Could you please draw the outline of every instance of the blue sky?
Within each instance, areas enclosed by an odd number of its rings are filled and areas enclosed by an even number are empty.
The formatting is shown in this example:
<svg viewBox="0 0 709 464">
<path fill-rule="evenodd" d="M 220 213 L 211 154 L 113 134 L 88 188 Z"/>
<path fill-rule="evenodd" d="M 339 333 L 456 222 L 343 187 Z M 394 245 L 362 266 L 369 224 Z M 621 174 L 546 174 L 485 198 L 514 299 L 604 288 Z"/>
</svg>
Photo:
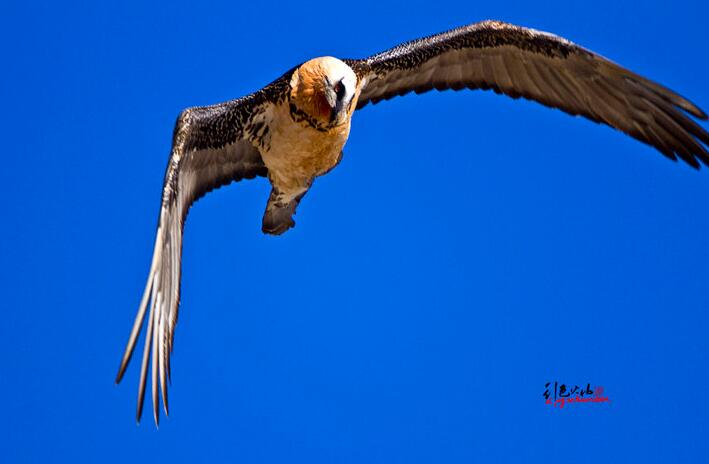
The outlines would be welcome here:
<svg viewBox="0 0 709 464">
<path fill-rule="evenodd" d="M 13 2 L 3 5 L 2 135 L 4 139 L 0 183 L 4 201 L 0 243 L 3 322 L 0 326 L 0 446 L 3 462 L 118 462 L 137 461 L 278 463 L 551 462 L 696 462 L 708 459 L 709 304 L 708 169 L 696 172 L 615 131 L 529 103 L 482 92 L 434 93 L 394 100 L 356 113 L 342 165 L 316 183 L 299 208 L 296 228 L 278 239 L 260 234 L 260 223 L 269 188 L 265 180 L 244 182 L 210 194 L 192 209 L 185 231 L 182 304 L 175 344 L 170 416 L 157 431 L 148 417 L 137 427 L 133 418 L 138 370 L 133 364 L 120 387 L 112 383 L 147 275 L 161 186 L 175 118 L 182 108 L 231 99 L 256 90 L 296 64 L 314 56 L 364 57 L 406 40 L 492 17 L 560 34 L 672 88 L 709 110 L 706 4 L 698 1 L 598 2 L 540 1 L 416 3 L 362 2 L 302 3 L 95 2 L 56 4 Z M 544 383 L 603 385 L 611 403 L 550 408 L 543 400 Z"/>
</svg>

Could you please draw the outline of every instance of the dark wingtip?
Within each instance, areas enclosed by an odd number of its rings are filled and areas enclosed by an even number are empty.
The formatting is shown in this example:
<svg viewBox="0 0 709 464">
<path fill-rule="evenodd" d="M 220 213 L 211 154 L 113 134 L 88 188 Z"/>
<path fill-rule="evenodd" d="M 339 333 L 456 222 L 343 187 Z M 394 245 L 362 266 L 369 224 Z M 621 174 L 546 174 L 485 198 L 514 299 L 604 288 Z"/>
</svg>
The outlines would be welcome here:
<svg viewBox="0 0 709 464">
<path fill-rule="evenodd" d="M 165 389 L 163 393 L 163 407 L 165 414 L 166 417 L 170 416 L 169 415 L 169 409 L 168 398 L 167 389 Z"/>
<path fill-rule="evenodd" d="M 160 419 L 159 408 L 158 398 L 155 397 L 155 394 L 153 397 L 153 416 L 156 428 L 160 429 L 159 428 Z"/>
<path fill-rule="evenodd" d="M 136 424 L 139 425 L 142 417 L 142 404 L 139 404 L 136 414 Z"/>
<path fill-rule="evenodd" d="M 670 95 L 669 96 L 661 94 L 667 100 L 676 106 L 700 120 L 706 121 L 709 118 L 707 114 L 693 102 L 679 94 L 673 91 L 660 86 L 659 84 L 655 84 Z"/>
<path fill-rule="evenodd" d="M 134 347 L 135 345 L 131 343 L 131 340 L 129 339 L 126 352 L 121 360 L 118 371 L 115 378 L 115 383 L 119 384 L 123 378 L 129 364 L 132 358 Z M 141 326 L 142 324 L 142 318 L 141 320 Z M 133 345 L 133 348 L 130 346 Z"/>
<path fill-rule="evenodd" d="M 124 376 L 126 370 L 126 366 L 122 365 L 121 365 L 118 371 L 114 381 L 117 386 L 122 380 Z"/>
<path fill-rule="evenodd" d="M 681 96 L 683 104 L 679 105 L 682 109 L 686 111 L 698 119 L 705 121 L 709 119 L 709 116 L 700 108 L 697 105 L 682 97 Z"/>
</svg>

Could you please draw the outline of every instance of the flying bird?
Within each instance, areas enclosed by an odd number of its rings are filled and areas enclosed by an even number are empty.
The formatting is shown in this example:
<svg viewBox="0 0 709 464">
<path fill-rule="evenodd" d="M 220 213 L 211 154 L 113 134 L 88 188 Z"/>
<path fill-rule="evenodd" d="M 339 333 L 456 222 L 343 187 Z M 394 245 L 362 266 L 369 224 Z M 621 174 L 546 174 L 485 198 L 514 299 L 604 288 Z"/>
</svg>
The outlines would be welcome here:
<svg viewBox="0 0 709 464">
<path fill-rule="evenodd" d="M 363 60 L 318 57 L 295 67 L 253 94 L 220 104 L 186 109 L 179 114 L 173 134 L 172 149 L 165 175 L 153 256 L 145 288 L 116 379 L 120 383 L 133 353 L 147 313 L 148 317 L 140 374 L 136 419 L 140 422 L 149 367 L 154 421 L 159 422 L 159 395 L 168 414 L 168 382 L 170 378 L 170 359 L 179 304 L 183 225 L 190 206 L 205 193 L 233 182 L 260 176 L 267 177 L 272 187 L 262 222 L 263 233 L 279 235 L 293 227 L 296 208 L 317 177 L 327 173 L 339 163 L 350 131 L 351 119 L 357 109 L 412 92 L 419 94 L 431 90 L 484 89 L 515 98 L 521 97 L 613 127 L 652 147 L 671 160 L 680 159 L 696 169 L 702 164 L 709 166 L 709 135 L 693 118 L 707 120 L 707 115 L 691 102 L 665 87 L 632 72 L 591 51 L 555 35 L 496 21 L 484 21 L 406 43 Z"/>
</svg>

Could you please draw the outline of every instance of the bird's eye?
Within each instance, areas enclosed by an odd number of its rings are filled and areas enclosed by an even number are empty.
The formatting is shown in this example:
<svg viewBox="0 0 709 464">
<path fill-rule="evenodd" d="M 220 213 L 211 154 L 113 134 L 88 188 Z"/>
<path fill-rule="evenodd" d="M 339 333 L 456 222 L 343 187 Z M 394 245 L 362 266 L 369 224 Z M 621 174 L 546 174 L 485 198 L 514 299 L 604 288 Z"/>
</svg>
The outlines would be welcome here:
<svg viewBox="0 0 709 464">
<path fill-rule="evenodd" d="M 335 85 L 334 90 L 339 98 L 343 98 L 342 97 L 344 93 L 344 86 L 342 82 L 342 80 Z"/>
</svg>

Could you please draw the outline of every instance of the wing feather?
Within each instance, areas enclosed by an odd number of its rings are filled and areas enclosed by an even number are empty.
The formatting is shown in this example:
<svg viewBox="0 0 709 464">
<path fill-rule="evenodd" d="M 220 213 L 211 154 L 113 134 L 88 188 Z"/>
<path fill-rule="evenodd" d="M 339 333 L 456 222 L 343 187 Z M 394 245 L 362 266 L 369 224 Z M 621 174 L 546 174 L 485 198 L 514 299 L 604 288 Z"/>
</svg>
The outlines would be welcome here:
<svg viewBox="0 0 709 464">
<path fill-rule="evenodd" d="M 116 383 L 121 381 L 136 345 L 146 314 L 149 311 L 138 392 L 136 419 L 140 421 L 147 382 L 148 366 L 150 362 L 153 415 L 157 426 L 159 419 L 159 396 L 162 395 L 165 414 L 168 414 L 168 382 L 171 376 L 170 361 L 179 304 L 183 226 L 190 206 L 207 192 L 231 182 L 268 174 L 258 149 L 269 142 L 263 131 L 253 131 L 253 127 L 262 128 L 267 122 L 268 109 L 279 90 L 277 81 L 258 93 L 218 105 L 192 108 L 184 111 L 177 120 L 173 138 L 173 145 L 165 176 L 154 251 L 146 285 L 116 378 Z"/>
<path fill-rule="evenodd" d="M 671 159 L 680 158 L 697 169 L 701 163 L 709 166 L 709 159 L 705 145 L 709 145 L 709 134 L 690 117 L 706 120 L 708 116 L 692 102 L 663 86 L 647 79 L 565 39 L 543 32 L 494 21 L 485 21 L 409 42 L 363 60 L 347 60 L 363 83 L 358 103 L 359 108 L 414 91 L 420 93 L 433 89 L 439 90 L 468 88 L 490 90 L 516 98 L 522 97 L 613 127 L 653 147 Z"/>
</svg>

